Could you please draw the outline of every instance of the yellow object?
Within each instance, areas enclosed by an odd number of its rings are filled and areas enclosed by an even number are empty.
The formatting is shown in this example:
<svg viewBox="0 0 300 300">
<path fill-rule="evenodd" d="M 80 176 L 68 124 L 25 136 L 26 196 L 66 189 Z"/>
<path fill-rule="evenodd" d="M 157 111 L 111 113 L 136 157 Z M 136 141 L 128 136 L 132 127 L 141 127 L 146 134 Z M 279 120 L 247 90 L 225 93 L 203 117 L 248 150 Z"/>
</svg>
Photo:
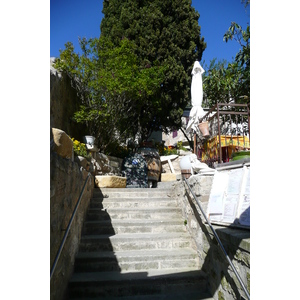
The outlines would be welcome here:
<svg viewBox="0 0 300 300">
<path fill-rule="evenodd" d="M 250 142 L 248 137 L 246 136 L 237 136 L 225 135 L 221 135 L 221 147 L 228 147 L 228 154 L 230 158 L 236 147 L 238 147 L 250 149 Z M 204 161 L 208 159 L 209 158 L 217 158 L 219 153 L 219 136 L 216 136 L 206 141 L 204 145 L 204 152 L 202 152 L 202 160 Z"/>
</svg>

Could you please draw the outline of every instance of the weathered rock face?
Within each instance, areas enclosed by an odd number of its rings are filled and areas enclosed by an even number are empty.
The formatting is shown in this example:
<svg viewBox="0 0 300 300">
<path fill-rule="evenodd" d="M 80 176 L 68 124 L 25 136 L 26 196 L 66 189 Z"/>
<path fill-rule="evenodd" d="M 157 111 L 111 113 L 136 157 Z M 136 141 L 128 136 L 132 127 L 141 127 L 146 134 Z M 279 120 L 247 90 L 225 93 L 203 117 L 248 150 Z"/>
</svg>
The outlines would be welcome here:
<svg viewBox="0 0 300 300">
<path fill-rule="evenodd" d="M 50 127 L 59 128 L 64 131 L 68 133 L 72 137 L 81 141 L 83 136 L 90 133 L 85 125 L 76 123 L 73 120 L 74 113 L 79 110 L 79 106 L 81 103 L 81 101 L 77 94 L 76 90 L 72 87 L 70 78 L 65 74 L 61 73 L 54 68 L 53 65 L 55 58 L 50 58 Z"/>
</svg>

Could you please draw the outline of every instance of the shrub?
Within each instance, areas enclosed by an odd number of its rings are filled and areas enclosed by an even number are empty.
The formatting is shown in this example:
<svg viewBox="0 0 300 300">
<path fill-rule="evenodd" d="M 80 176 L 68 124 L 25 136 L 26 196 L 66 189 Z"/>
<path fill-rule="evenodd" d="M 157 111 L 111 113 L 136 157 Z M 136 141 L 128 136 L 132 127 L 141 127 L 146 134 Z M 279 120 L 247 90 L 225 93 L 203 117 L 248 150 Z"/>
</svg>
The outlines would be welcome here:
<svg viewBox="0 0 300 300">
<path fill-rule="evenodd" d="M 80 142 L 81 141 L 76 140 L 73 138 L 72 137 L 73 145 L 74 153 L 78 156 L 82 156 L 88 159 L 89 159 L 91 158 L 91 154 L 87 152 L 86 146 L 85 144 Z"/>
</svg>

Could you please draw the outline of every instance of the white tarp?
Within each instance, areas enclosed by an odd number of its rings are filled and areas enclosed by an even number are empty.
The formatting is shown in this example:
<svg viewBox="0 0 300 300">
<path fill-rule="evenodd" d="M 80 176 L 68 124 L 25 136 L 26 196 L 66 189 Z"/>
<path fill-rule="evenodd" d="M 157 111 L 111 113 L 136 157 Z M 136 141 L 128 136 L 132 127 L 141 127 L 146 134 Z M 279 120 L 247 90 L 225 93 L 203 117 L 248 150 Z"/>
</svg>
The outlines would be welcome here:
<svg viewBox="0 0 300 300">
<path fill-rule="evenodd" d="M 199 122 L 199 118 L 202 118 L 205 114 L 205 113 L 202 107 L 201 108 L 203 97 L 202 75 L 205 71 L 204 69 L 203 69 L 198 61 L 195 61 L 192 72 L 191 93 L 191 100 L 192 108 L 190 112 L 189 118 L 189 122 L 186 129 L 187 134 L 192 128 L 195 132 L 196 130 L 196 126 L 197 126 Z"/>
</svg>

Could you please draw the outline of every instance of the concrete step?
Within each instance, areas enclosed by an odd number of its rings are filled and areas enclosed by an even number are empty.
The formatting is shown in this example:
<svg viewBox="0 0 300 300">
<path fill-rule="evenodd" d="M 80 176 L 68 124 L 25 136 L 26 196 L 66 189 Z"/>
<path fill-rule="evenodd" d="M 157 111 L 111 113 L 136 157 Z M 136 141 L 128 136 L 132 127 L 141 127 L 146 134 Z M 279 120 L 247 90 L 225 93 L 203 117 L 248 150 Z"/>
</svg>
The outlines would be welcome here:
<svg viewBox="0 0 300 300">
<path fill-rule="evenodd" d="M 104 188 L 98 189 L 100 188 L 94 188 L 93 198 L 109 198 L 107 197 L 116 198 L 166 198 L 170 198 L 170 194 L 172 190 L 172 188 L 157 189 L 158 188 Z"/>
<path fill-rule="evenodd" d="M 147 295 L 126 296 L 122 297 L 113 297 L 109 296 L 108 298 L 111 300 L 214 300 L 210 295 L 210 294 L 206 292 L 196 291 L 191 292 L 187 291 L 184 291 L 180 293 L 179 292 L 171 293 L 168 292 L 163 294 Z M 84 297 L 85 300 L 99 300 L 107 298 L 108 297 L 98 297 L 92 298 L 88 297 Z M 75 297 L 77 298 L 72 298 L 72 300 L 78 300 L 83 298 L 79 298 Z"/>
<path fill-rule="evenodd" d="M 80 252 L 76 257 L 75 268 L 75 272 L 88 272 L 111 271 L 143 271 L 153 269 L 161 270 L 162 269 L 191 268 L 195 268 L 199 267 L 199 262 L 197 252 L 191 249 L 184 248 L 182 249 L 175 249 L 171 250 L 167 249 L 147 250 L 142 251 L 138 250 L 128 251 L 119 251 L 113 252 L 109 251 L 95 252 Z"/>
<path fill-rule="evenodd" d="M 157 189 L 173 189 L 175 185 L 175 183 L 178 181 L 168 181 L 164 182 L 158 182 L 157 185 Z"/>
<path fill-rule="evenodd" d="M 185 291 L 181 293 L 175 292 L 176 293 L 171 293 L 151 295 L 141 295 L 133 296 L 117 297 L 113 297 L 109 296 L 108 298 L 106 297 L 96 297 L 88 298 L 84 297 L 85 300 L 99 300 L 103 299 L 118 300 L 214 300 L 214 298 L 210 297 L 210 294 L 206 292 L 198 292 L 200 291 L 193 292 Z M 83 298 L 72 298 L 72 300 L 78 300 Z"/>
<path fill-rule="evenodd" d="M 74 273 L 69 283 L 69 300 L 90 299 L 151 300 L 155 299 L 162 300 L 187 300 L 200 299 L 213 300 L 208 293 L 208 285 L 207 276 L 199 269 L 200 265 L 198 254 L 193 247 L 193 242 L 184 225 L 181 206 L 172 198 L 173 183 L 158 184 L 158 188 L 138 188 L 130 189 L 96 188 L 88 210 L 86 219 L 82 233 L 78 254 L 75 260 Z"/>
<path fill-rule="evenodd" d="M 82 234 L 86 235 L 105 234 L 110 234 L 133 233 L 155 233 L 178 232 L 186 232 L 186 228 L 182 219 L 158 220 L 153 219 L 151 220 L 122 220 L 112 219 L 114 220 L 92 221 L 86 221 L 84 225 Z"/>
<path fill-rule="evenodd" d="M 97 198 L 91 199 L 90 204 L 90 208 L 146 208 L 151 207 L 149 208 L 162 207 L 177 207 L 179 202 L 175 199 L 169 198 L 137 198 L 114 198 L 108 197 L 110 198 Z"/>
<path fill-rule="evenodd" d="M 97 208 L 90 208 L 87 213 L 87 221 L 98 220 L 123 219 L 131 220 L 132 219 L 138 219 L 142 220 L 157 219 L 161 220 L 170 219 L 176 219 L 181 220 L 182 218 L 181 208 L 170 208 L 162 207 L 160 208 L 133 208 L 129 209 L 121 208 L 109 208 L 105 209 Z"/>
<path fill-rule="evenodd" d="M 195 268 L 184 268 L 180 269 L 158 270 L 150 270 L 143 272 L 90 272 L 74 273 L 74 274 L 69 283 L 69 293 L 71 298 L 75 297 L 79 299 L 85 299 L 88 297 L 99 297 L 103 298 L 135 296 L 152 296 L 151 300 L 159 297 L 177 294 L 193 293 L 195 296 L 199 293 L 207 292 L 207 277 L 205 273 Z"/>
<path fill-rule="evenodd" d="M 137 233 L 133 234 L 127 234 L 105 235 L 88 235 L 82 236 L 81 241 L 79 248 L 79 252 L 98 251 L 116 251 L 139 250 L 164 249 L 174 249 L 192 247 L 192 241 L 187 233 L 158 233 L 144 234 Z"/>
</svg>

